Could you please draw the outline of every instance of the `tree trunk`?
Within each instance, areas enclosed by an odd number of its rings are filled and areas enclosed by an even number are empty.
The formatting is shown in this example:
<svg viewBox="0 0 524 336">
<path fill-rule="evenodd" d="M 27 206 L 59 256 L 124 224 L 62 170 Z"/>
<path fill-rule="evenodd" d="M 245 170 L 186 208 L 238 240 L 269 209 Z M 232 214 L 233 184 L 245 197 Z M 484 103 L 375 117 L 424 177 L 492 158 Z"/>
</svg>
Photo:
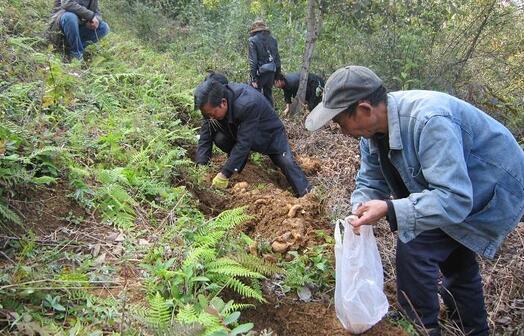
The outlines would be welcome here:
<svg viewBox="0 0 524 336">
<path fill-rule="evenodd" d="M 302 67 L 300 73 L 300 80 L 297 94 L 291 105 L 290 110 L 291 116 L 296 116 L 302 109 L 304 105 L 307 86 L 307 82 L 310 63 L 316 41 L 319 35 L 322 25 L 323 11 L 322 0 L 313 0 L 308 0 L 307 29 L 307 35 Z"/>
</svg>

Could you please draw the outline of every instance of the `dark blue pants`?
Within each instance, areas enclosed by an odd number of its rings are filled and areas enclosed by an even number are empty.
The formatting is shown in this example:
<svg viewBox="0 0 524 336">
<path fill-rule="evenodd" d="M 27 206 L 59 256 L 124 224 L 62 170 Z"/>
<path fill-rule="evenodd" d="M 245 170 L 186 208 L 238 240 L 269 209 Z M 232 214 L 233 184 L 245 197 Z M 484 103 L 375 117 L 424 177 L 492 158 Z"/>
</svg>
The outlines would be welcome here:
<svg viewBox="0 0 524 336">
<path fill-rule="evenodd" d="M 487 314 L 485 308 L 480 272 L 475 253 L 453 239 L 440 229 L 435 229 L 423 232 L 414 239 L 406 244 L 398 240 L 396 260 L 397 272 L 397 295 L 399 304 L 408 317 L 415 323 L 433 331 L 431 335 L 440 335 L 438 326 L 439 306 L 438 294 L 440 293 L 451 318 L 462 328 L 466 335 L 488 335 Z M 439 286 L 440 273 L 443 280 Z"/>
<path fill-rule="evenodd" d="M 261 74 L 257 82 L 258 86 L 257 90 L 263 94 L 270 103 L 272 107 L 274 104 L 272 93 L 272 88 L 274 84 L 274 79 L 275 73 L 273 72 L 269 72 L 267 73 Z"/>
<path fill-rule="evenodd" d="M 60 26 L 65 38 L 71 56 L 82 60 L 84 50 L 87 45 L 98 42 L 103 37 L 109 33 L 109 27 L 106 22 L 100 21 L 97 30 L 88 29 L 86 25 L 81 23 L 77 15 L 71 12 L 65 12 L 60 19 Z"/>
<path fill-rule="evenodd" d="M 282 147 L 281 151 L 274 153 L 261 153 L 268 155 L 274 164 L 280 168 L 282 172 L 286 177 L 296 196 L 300 197 L 305 195 L 311 190 L 311 186 L 304 173 L 295 161 L 288 142 L 285 136 L 279 139 Z M 235 141 L 225 133 L 217 131 L 214 136 L 213 141 L 221 150 L 229 154 L 235 145 Z M 244 162 L 238 172 L 241 172 L 247 161 L 247 157 L 245 162 Z"/>
</svg>

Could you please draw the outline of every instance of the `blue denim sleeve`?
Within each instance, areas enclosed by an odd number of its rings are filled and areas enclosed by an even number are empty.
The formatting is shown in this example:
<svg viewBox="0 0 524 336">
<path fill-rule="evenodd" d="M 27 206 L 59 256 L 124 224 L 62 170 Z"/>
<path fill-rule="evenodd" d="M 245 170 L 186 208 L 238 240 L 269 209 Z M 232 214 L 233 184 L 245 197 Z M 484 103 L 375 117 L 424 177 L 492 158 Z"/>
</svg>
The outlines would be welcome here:
<svg viewBox="0 0 524 336">
<path fill-rule="evenodd" d="M 414 143 L 421 169 L 413 174 L 422 174 L 427 183 L 427 188 L 421 192 L 409 194 L 408 198 L 393 200 L 399 231 L 400 241 L 407 242 L 423 231 L 460 223 L 468 216 L 472 209 L 473 189 L 468 173 L 463 146 L 462 128 L 447 116 L 432 116 L 414 133 Z"/>
<path fill-rule="evenodd" d="M 361 166 L 356 178 L 356 186 L 354 191 L 351 196 L 352 211 L 355 211 L 359 203 L 362 203 L 371 200 L 384 200 L 389 198 L 391 192 L 383 176 L 378 159 L 378 154 L 376 153 L 371 154 L 369 147 L 369 140 L 362 138 L 360 143 Z"/>
</svg>

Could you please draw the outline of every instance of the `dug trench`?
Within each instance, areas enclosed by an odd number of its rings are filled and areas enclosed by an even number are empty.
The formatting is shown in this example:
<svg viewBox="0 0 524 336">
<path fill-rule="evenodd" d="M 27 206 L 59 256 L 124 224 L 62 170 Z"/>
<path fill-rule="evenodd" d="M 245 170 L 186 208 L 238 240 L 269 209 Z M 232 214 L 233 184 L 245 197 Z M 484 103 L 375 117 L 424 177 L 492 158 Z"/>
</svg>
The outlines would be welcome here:
<svg viewBox="0 0 524 336">
<path fill-rule="evenodd" d="M 223 191 L 193 187 L 192 191 L 199 200 L 201 210 L 211 217 L 227 209 L 245 206 L 253 219 L 243 225 L 240 230 L 256 242 L 249 249 L 249 253 L 257 255 L 268 261 L 291 260 L 294 256 L 325 242 L 322 237 L 333 237 L 333 227 L 329 218 L 330 194 L 317 189 L 301 198 L 294 197 L 284 175 L 279 172 L 269 159 L 259 157 L 249 161 L 241 173 L 233 175 L 227 189 Z M 263 289 L 267 303 L 257 303 L 255 308 L 243 311 L 242 318 L 245 322 L 253 322 L 260 335 L 289 336 L 350 335 L 342 326 L 337 318 L 334 306 L 334 279 L 327 290 L 316 292 L 313 288 L 311 297 L 300 298 L 294 290 L 285 295 L 279 290 L 279 286 L 274 284 L 279 279 L 268 279 L 264 284 Z M 320 175 L 329 166 L 323 165 L 323 160 L 307 155 L 296 156 L 298 162 L 310 180 L 316 182 L 325 177 Z M 366 335 L 407 335 L 404 330 L 385 318 L 366 333 Z M 215 155 L 212 161 L 212 167 L 219 169 L 226 159 L 225 155 Z M 334 256 L 331 245 L 326 256 L 334 266 Z M 394 289 L 389 285 L 387 289 L 390 300 L 394 297 Z M 206 183 L 210 184 L 215 172 L 212 171 L 206 178 Z"/>
</svg>

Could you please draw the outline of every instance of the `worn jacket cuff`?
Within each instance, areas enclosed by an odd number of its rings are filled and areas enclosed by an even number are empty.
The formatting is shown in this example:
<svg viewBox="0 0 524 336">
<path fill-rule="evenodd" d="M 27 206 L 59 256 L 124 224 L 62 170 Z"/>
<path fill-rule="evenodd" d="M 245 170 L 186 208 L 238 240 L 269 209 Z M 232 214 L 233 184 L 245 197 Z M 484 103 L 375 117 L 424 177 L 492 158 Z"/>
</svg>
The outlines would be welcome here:
<svg viewBox="0 0 524 336">
<path fill-rule="evenodd" d="M 416 226 L 414 206 L 412 202 L 409 198 L 401 198 L 403 199 L 393 200 L 390 201 L 394 207 L 395 215 L 397 222 L 397 227 L 400 241 L 401 240 L 404 244 L 415 238 L 416 234 L 415 233 Z"/>
</svg>

